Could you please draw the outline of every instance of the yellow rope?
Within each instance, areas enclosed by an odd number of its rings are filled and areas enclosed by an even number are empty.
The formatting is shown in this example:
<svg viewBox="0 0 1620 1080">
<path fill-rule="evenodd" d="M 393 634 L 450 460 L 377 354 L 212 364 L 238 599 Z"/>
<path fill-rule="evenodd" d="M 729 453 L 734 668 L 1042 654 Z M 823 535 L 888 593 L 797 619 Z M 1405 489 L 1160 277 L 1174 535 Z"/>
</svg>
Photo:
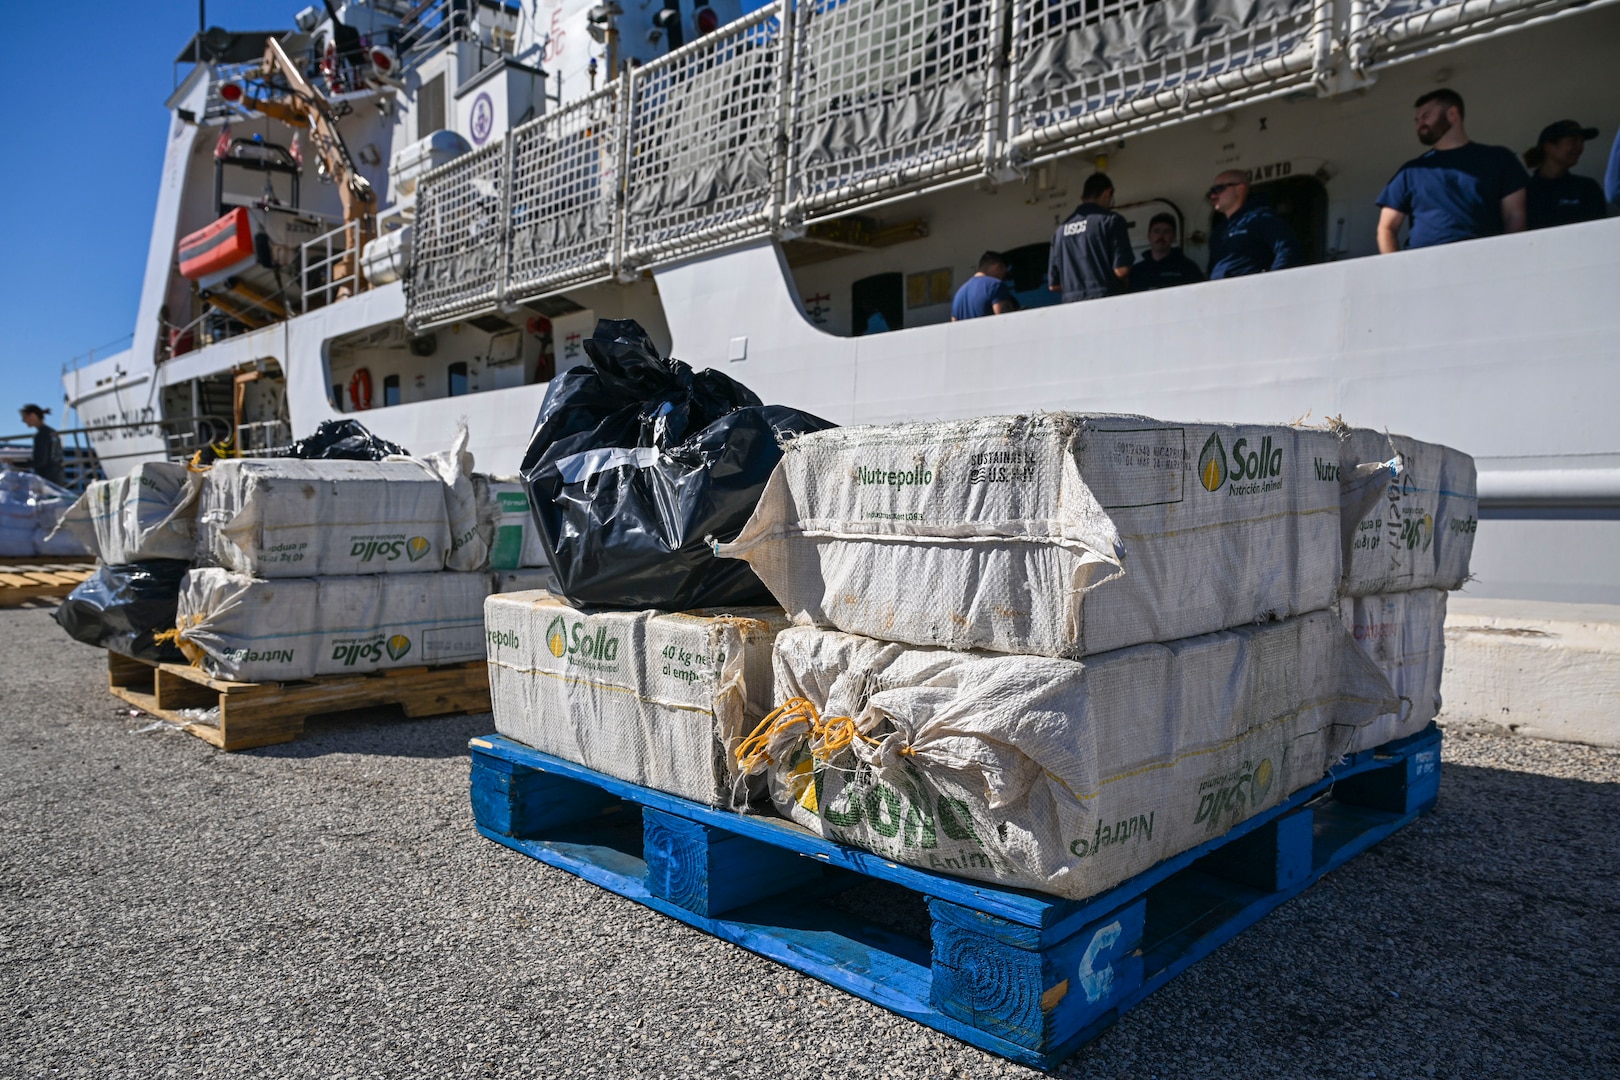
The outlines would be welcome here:
<svg viewBox="0 0 1620 1080">
<path fill-rule="evenodd" d="M 857 739 L 873 746 L 878 742 L 859 732 L 853 719 L 847 716 L 823 718 L 814 704 L 803 697 L 794 697 L 771 712 L 739 745 L 735 753 L 739 767 L 744 774 L 750 774 L 758 765 L 775 763 L 768 748 L 776 738 L 801 725 L 806 729 L 800 735 L 810 738 L 812 757 L 823 761 L 849 746 Z"/>
<path fill-rule="evenodd" d="M 154 634 L 154 644 L 172 644 L 179 648 L 190 662 L 190 666 L 200 668 L 205 654 L 203 650 L 191 642 L 181 637 L 182 628 L 178 626 L 171 629 Z M 200 617 L 194 616 L 189 620 L 192 625 L 200 621 Z"/>
</svg>

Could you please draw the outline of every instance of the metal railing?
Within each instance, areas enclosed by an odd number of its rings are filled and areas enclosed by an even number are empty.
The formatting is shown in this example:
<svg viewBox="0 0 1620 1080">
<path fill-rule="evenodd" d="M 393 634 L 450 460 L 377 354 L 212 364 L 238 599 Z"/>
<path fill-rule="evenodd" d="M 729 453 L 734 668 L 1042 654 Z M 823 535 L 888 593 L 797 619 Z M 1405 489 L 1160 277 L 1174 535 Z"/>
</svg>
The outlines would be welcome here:
<svg viewBox="0 0 1620 1080">
<path fill-rule="evenodd" d="M 326 305 L 343 296 L 353 295 L 361 289 L 361 251 L 359 245 L 359 221 L 352 221 L 304 243 L 301 249 L 300 287 L 303 313 Z"/>
<path fill-rule="evenodd" d="M 1009 181 L 1038 163 L 1187 119 L 1286 93 L 1336 93 L 1360 85 L 1364 71 L 1423 50 L 1580 7 L 1584 11 L 1620 0 L 780 0 L 627 74 L 586 98 L 516 129 L 500 142 L 441 166 L 420 181 L 406 320 L 416 330 L 618 276 L 626 280 L 648 267 L 766 235 L 791 238 L 811 223 L 910 194 L 980 179 Z"/>
<path fill-rule="evenodd" d="M 143 449 L 122 453 L 104 453 L 94 448 L 97 437 L 124 431 L 134 432 L 138 436 L 158 435 L 163 439 L 165 458 L 174 461 L 185 460 L 204 445 L 223 442 L 232 436 L 232 420 L 220 416 L 205 415 L 196 417 L 142 420 L 122 423 L 60 429 L 56 433 L 63 440 L 67 482 L 63 486 L 81 494 L 89 482 L 101 478 L 100 462 L 149 457 L 152 451 Z M 31 450 L 34 433 L 0 436 L 0 458 L 15 459 L 20 455 L 6 453 L 14 448 Z"/>
</svg>

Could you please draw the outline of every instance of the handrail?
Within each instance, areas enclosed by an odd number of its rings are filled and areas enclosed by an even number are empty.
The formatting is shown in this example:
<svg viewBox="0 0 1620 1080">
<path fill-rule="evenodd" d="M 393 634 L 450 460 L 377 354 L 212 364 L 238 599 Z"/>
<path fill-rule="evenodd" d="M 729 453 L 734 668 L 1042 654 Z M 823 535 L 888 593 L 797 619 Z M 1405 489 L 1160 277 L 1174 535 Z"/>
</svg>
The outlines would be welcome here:
<svg viewBox="0 0 1620 1080">
<path fill-rule="evenodd" d="M 581 126 L 579 102 L 513 130 L 489 146 L 430 171 L 419 185 L 413 267 L 407 275 L 407 324 L 418 330 L 548 296 L 588 281 L 631 280 L 647 268 L 725 248 L 762 234 L 790 238 L 811 222 L 978 180 L 1004 181 L 1037 164 L 1204 114 L 1306 90 L 1326 97 L 1364 84 L 1366 71 L 1410 54 L 1415 42 L 1451 41 L 1550 13 L 1600 7 L 1620 0 L 1291 0 L 1257 22 L 1218 28 L 1142 60 L 1138 50 L 1094 51 L 1110 26 L 1140 28 L 1153 0 L 1105 0 L 1072 9 L 1041 0 L 777 0 L 603 86 L 589 98 L 603 122 Z M 690 167 L 692 119 L 713 115 L 714 154 Z M 473 183 L 490 186 L 491 206 L 472 228 Z M 476 285 L 444 278 L 451 263 L 470 266 Z M 430 254 L 443 281 L 438 287 L 418 276 Z M 544 249 L 536 223 L 567 232 Z M 983 95 L 968 107 L 960 95 Z"/>
<path fill-rule="evenodd" d="M 66 486 L 71 490 L 82 492 L 86 483 L 100 468 L 100 462 L 150 457 L 150 450 L 137 450 L 126 453 L 102 453 L 94 447 L 94 436 L 120 431 L 149 431 L 154 428 L 163 431 L 166 457 L 170 460 L 184 460 L 195 450 L 209 444 L 224 442 L 232 437 L 233 421 L 210 413 L 195 417 L 164 418 L 61 429 L 57 429 L 58 438 L 73 437 L 73 454 L 66 454 L 76 474 Z M 35 437 L 33 431 L 24 434 L 0 436 L 0 448 L 23 442 L 31 443 Z M 88 470 L 83 467 L 86 461 L 91 466 Z M 80 436 L 90 445 L 82 445 Z"/>
</svg>

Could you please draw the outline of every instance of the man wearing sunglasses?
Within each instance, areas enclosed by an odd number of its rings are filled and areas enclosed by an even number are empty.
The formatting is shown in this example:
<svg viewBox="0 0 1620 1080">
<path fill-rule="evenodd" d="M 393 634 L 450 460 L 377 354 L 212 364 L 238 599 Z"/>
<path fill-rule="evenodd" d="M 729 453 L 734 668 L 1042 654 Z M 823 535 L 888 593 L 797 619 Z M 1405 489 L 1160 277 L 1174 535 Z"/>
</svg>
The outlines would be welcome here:
<svg viewBox="0 0 1620 1080">
<path fill-rule="evenodd" d="M 1247 176 L 1242 171 L 1230 170 L 1219 174 L 1206 194 L 1213 209 L 1226 216 L 1225 229 L 1211 239 L 1210 281 L 1295 267 L 1303 261 L 1300 246 L 1292 228 L 1265 203 L 1251 199 Z"/>
<path fill-rule="evenodd" d="M 1416 136 L 1430 150 L 1402 166 L 1376 200 L 1381 210 L 1376 234 L 1380 254 L 1399 251 L 1399 229 L 1410 219 L 1407 247 L 1412 249 L 1525 230 L 1526 222 L 1526 174 L 1510 149 L 1471 142 L 1464 126 L 1464 103 L 1460 95 L 1446 87 L 1423 94 L 1414 104 Z"/>
</svg>

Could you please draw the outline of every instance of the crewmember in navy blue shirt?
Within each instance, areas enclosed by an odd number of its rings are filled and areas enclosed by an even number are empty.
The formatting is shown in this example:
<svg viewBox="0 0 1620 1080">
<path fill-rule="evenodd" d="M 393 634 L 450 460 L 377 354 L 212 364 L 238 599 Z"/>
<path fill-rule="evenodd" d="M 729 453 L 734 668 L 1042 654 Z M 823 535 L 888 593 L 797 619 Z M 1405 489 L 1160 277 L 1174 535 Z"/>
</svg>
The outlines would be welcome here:
<svg viewBox="0 0 1620 1080">
<path fill-rule="evenodd" d="M 1543 129 L 1536 145 L 1522 155 L 1526 164 L 1532 170 L 1526 190 L 1526 223 L 1529 230 L 1601 219 L 1606 215 L 1604 193 L 1597 181 L 1569 172 L 1580 160 L 1587 141 L 1598 137 L 1597 128 L 1584 128 L 1575 120 L 1561 120 Z"/>
<path fill-rule="evenodd" d="M 951 317 L 952 321 L 1002 314 L 1018 310 L 1019 304 L 1011 288 L 1005 280 L 1010 270 L 1006 257 L 1000 252 L 986 251 L 979 260 L 977 272 L 958 290 L 953 300 Z"/>
<path fill-rule="evenodd" d="M 1227 217 L 1224 231 L 1211 239 L 1210 281 L 1296 267 L 1303 262 L 1302 251 L 1292 228 L 1267 205 L 1250 197 L 1250 189 L 1246 174 L 1230 169 L 1218 175 L 1207 193 L 1213 208 Z"/>
<path fill-rule="evenodd" d="M 1111 209 L 1114 199 L 1114 185 L 1104 173 L 1093 173 L 1082 188 L 1082 201 L 1071 216 L 1056 229 L 1051 248 L 1048 283 L 1050 291 L 1061 293 L 1064 302 L 1095 299 L 1127 291 L 1130 271 L 1134 258 L 1127 221 Z"/>
<path fill-rule="evenodd" d="M 1382 209 L 1377 229 L 1377 241 L 1381 254 L 1398 251 L 1400 226 L 1411 219 L 1407 247 L 1418 248 L 1524 230 L 1526 175 L 1510 150 L 1470 142 L 1464 127 L 1464 105 L 1460 94 L 1443 87 L 1420 96 L 1415 103 L 1415 126 L 1419 141 L 1433 149 L 1402 166 L 1376 201 Z"/>
<path fill-rule="evenodd" d="M 1149 249 L 1132 268 L 1130 282 L 1135 291 L 1144 291 L 1192 283 L 1202 282 L 1205 278 L 1200 268 L 1175 245 L 1178 225 L 1176 217 L 1169 213 L 1159 213 L 1150 219 L 1148 230 Z"/>
</svg>

